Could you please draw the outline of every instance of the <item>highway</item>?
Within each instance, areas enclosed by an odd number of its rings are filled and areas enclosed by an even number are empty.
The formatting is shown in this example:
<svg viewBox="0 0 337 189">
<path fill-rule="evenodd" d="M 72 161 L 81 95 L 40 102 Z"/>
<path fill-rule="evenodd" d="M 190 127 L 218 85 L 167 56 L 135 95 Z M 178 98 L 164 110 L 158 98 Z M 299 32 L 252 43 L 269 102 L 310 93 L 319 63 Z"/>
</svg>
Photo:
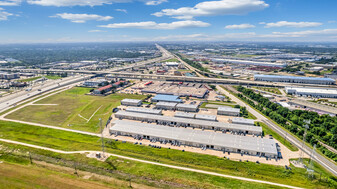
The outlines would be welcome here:
<svg viewBox="0 0 337 189">
<path fill-rule="evenodd" d="M 30 98 L 52 90 L 84 80 L 88 79 L 93 76 L 92 75 L 88 75 L 80 76 L 82 75 L 78 75 L 76 76 L 64 78 L 61 81 L 60 79 L 47 82 L 42 86 L 40 86 L 32 87 L 32 91 L 23 91 L 6 96 L 7 97 L 0 98 L 0 112 L 4 111 L 14 105 L 15 105 L 21 101 L 25 100 Z"/>
<path fill-rule="evenodd" d="M 303 145 L 302 140 L 297 139 L 297 138 L 290 134 L 286 131 L 281 128 L 266 117 L 252 108 L 244 102 L 235 96 L 218 86 L 217 85 L 217 89 L 237 103 L 241 106 L 244 106 L 251 113 L 260 121 L 264 122 L 266 124 L 277 133 L 284 138 L 285 138 L 298 148 L 302 150 L 305 154 L 311 155 L 312 153 L 312 149 L 306 145 Z M 313 155 L 313 159 L 328 170 L 337 177 L 337 165 L 330 160 L 316 152 Z"/>
</svg>

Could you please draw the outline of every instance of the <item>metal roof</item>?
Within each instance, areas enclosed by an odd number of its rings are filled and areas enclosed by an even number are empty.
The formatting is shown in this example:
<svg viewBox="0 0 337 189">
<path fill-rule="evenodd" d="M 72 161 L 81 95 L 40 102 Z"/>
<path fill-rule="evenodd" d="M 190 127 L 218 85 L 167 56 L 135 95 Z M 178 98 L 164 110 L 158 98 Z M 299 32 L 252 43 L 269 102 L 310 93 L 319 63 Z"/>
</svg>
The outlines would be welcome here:
<svg viewBox="0 0 337 189">
<path fill-rule="evenodd" d="M 116 116 L 129 116 L 135 118 L 147 120 L 158 120 L 168 122 L 175 122 L 180 123 L 189 124 L 192 126 L 198 126 L 213 127 L 225 130 L 227 129 L 229 130 L 250 131 L 255 132 L 262 133 L 262 127 L 244 125 L 242 124 L 236 124 L 220 122 L 202 120 L 185 118 L 177 117 L 166 116 L 150 114 L 139 113 L 122 111 L 118 111 L 115 115 Z"/>
<path fill-rule="evenodd" d="M 232 120 L 233 124 L 234 122 L 238 123 L 249 124 L 254 125 L 255 120 L 251 119 L 240 118 L 238 117 L 233 117 Z"/>
<path fill-rule="evenodd" d="M 182 101 L 183 100 L 179 99 L 179 96 L 171 95 L 165 95 L 160 94 L 156 95 L 156 96 L 152 98 L 152 100 L 157 101 L 161 101 L 172 102 L 176 102 L 181 103 Z"/>
<path fill-rule="evenodd" d="M 186 108 L 197 109 L 198 107 L 198 105 L 196 104 L 177 104 L 177 108 Z"/>
<path fill-rule="evenodd" d="M 234 108 L 226 106 L 219 106 L 218 108 L 218 112 L 219 111 L 231 112 L 240 113 L 240 109 L 238 108 Z"/>
<path fill-rule="evenodd" d="M 142 102 L 142 100 L 136 99 L 124 99 L 120 102 L 126 102 L 133 103 L 137 103 Z"/>
<path fill-rule="evenodd" d="M 156 106 L 165 106 L 174 107 L 178 104 L 177 103 L 167 102 L 160 102 L 156 103 Z"/>
<path fill-rule="evenodd" d="M 129 107 L 125 109 L 127 110 L 125 111 L 132 112 L 137 112 L 141 113 L 156 114 L 161 115 L 162 113 L 162 111 L 157 109 L 144 108 L 136 107 Z"/>
<path fill-rule="evenodd" d="M 329 95 L 334 94 L 332 95 L 337 95 L 337 90 L 335 89 L 319 88 L 311 88 L 295 87 L 285 87 L 286 92 L 287 91 L 290 90 L 294 90 L 298 93 L 302 93 L 319 94 L 324 94 Z"/>
<path fill-rule="evenodd" d="M 176 112 L 174 116 L 177 117 L 192 118 L 192 120 L 195 116 L 195 114 L 193 113 L 180 112 Z"/>
<path fill-rule="evenodd" d="M 113 125 L 110 129 L 110 131 L 118 131 L 122 132 L 149 136 L 180 141 L 192 142 L 198 144 L 219 146 L 227 148 L 240 149 L 246 151 L 252 151 L 265 153 L 272 154 L 277 154 L 276 142 L 272 139 L 246 136 L 226 134 L 214 132 L 205 131 L 182 128 L 164 126 L 138 122 L 121 120 L 117 120 L 113 122 Z"/>
<path fill-rule="evenodd" d="M 216 121 L 217 117 L 216 115 L 212 115 L 202 114 L 196 114 L 195 117 L 195 119 L 209 120 Z"/>
<path fill-rule="evenodd" d="M 254 77 L 267 78 L 285 79 L 295 79 L 310 80 L 327 81 L 335 82 L 335 80 L 330 78 L 326 78 L 310 77 L 302 77 L 292 76 L 276 75 L 269 75 L 255 74 Z"/>
</svg>

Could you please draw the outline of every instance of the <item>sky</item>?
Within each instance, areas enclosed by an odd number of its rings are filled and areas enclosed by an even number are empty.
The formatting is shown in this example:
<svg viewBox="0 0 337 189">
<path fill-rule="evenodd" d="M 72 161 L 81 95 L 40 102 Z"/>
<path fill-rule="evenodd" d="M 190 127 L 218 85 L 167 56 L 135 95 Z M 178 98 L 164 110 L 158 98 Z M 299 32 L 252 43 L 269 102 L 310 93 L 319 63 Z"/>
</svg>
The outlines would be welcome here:
<svg viewBox="0 0 337 189">
<path fill-rule="evenodd" d="M 260 41 L 276 42 L 280 41 L 301 42 L 337 42 L 337 0 L 216 0 L 212 1 L 202 0 L 0 0 L 0 44 L 15 43 L 52 43 L 75 42 L 115 42 L 123 41 L 127 42 L 148 41 Z"/>
</svg>

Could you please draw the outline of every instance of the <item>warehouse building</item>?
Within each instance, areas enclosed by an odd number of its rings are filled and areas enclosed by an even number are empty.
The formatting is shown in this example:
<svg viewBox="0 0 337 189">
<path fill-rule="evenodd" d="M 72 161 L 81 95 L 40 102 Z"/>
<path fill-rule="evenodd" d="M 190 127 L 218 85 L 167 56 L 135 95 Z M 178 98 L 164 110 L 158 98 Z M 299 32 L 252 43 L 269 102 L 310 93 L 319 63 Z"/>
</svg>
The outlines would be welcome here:
<svg viewBox="0 0 337 189">
<path fill-rule="evenodd" d="M 121 105 L 130 106 L 141 106 L 142 104 L 142 100 L 136 99 L 124 99 L 121 101 Z"/>
<path fill-rule="evenodd" d="M 262 128 L 260 127 L 237 124 L 234 124 L 221 122 L 201 120 L 196 119 L 192 119 L 177 117 L 165 116 L 149 114 L 131 112 L 123 111 L 119 111 L 115 114 L 115 118 L 121 119 L 125 119 L 141 121 L 145 121 L 151 123 L 161 124 L 162 125 L 187 127 L 198 128 L 202 129 L 217 130 L 225 132 L 230 132 L 240 134 L 247 134 L 262 135 Z"/>
<path fill-rule="evenodd" d="M 331 85 L 335 84 L 335 80 L 330 78 L 326 78 L 310 77 L 299 77 L 291 76 L 273 75 L 254 75 L 254 80 L 256 81 L 260 81 L 279 82 L 298 83 L 316 84 L 327 85 Z"/>
<path fill-rule="evenodd" d="M 174 117 L 178 117 L 185 118 L 194 119 L 195 118 L 195 114 L 193 113 L 180 112 L 176 112 L 178 113 L 175 113 Z"/>
<path fill-rule="evenodd" d="M 159 94 L 157 95 L 150 100 L 153 102 L 169 102 L 180 103 L 184 102 L 178 97 L 180 96 L 170 95 L 165 95 Z"/>
<path fill-rule="evenodd" d="M 153 114 L 158 115 L 162 115 L 162 110 L 156 109 L 145 108 L 135 107 L 129 107 L 124 110 L 130 112 L 142 113 Z"/>
<path fill-rule="evenodd" d="M 178 105 L 177 103 L 176 110 L 188 112 L 197 112 L 199 107 L 199 105 L 195 104 L 183 104 L 179 103 Z"/>
<path fill-rule="evenodd" d="M 252 119 L 248 119 L 237 117 L 233 117 L 235 118 L 231 118 L 230 121 L 231 123 L 236 124 L 241 124 L 250 125 L 254 125 L 255 121 Z"/>
<path fill-rule="evenodd" d="M 239 135 L 235 135 L 213 132 L 209 132 L 198 130 L 193 130 L 184 128 L 170 127 L 163 126 L 144 123 L 120 120 L 115 120 L 110 130 L 110 134 L 128 136 L 138 139 L 148 139 L 148 140 L 161 142 L 165 144 L 170 143 L 176 145 L 185 145 L 195 147 L 199 147 L 204 149 L 208 148 L 225 152 L 229 152 L 274 158 L 277 158 L 278 153 L 276 144 L 273 139 L 254 137 L 250 137 Z"/>
<path fill-rule="evenodd" d="M 248 60 L 230 59 L 223 59 L 215 58 L 211 60 L 216 63 L 227 63 L 236 64 L 251 65 L 258 66 L 273 67 L 277 67 L 282 68 L 287 66 L 287 64 L 285 63 L 279 63 L 265 62 L 261 62 Z"/>
<path fill-rule="evenodd" d="M 335 89 L 331 89 L 315 88 L 311 88 L 293 87 L 285 87 L 285 90 L 287 94 L 302 96 L 308 96 L 318 98 L 337 98 L 337 90 Z"/>
<path fill-rule="evenodd" d="M 205 120 L 210 121 L 217 121 L 217 116 L 213 115 L 200 114 L 196 114 L 195 117 L 195 119 Z"/>
<path fill-rule="evenodd" d="M 171 110 L 175 110 L 177 105 L 177 103 L 163 102 L 158 102 L 156 105 L 156 109 Z"/>
<path fill-rule="evenodd" d="M 240 116 L 240 110 L 239 108 L 235 108 L 224 106 L 219 106 L 217 110 L 217 114 L 220 115 L 235 116 Z"/>
</svg>

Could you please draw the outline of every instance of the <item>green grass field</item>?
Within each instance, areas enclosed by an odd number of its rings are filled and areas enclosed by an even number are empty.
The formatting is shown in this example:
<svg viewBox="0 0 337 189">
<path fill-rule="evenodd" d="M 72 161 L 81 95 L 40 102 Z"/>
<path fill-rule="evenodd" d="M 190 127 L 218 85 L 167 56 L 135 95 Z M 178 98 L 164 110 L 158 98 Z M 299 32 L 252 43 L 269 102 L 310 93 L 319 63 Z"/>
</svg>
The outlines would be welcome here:
<svg viewBox="0 0 337 189">
<path fill-rule="evenodd" d="M 59 79 L 63 78 L 62 77 L 55 75 L 45 75 L 44 77 L 48 79 L 54 80 Z"/>
<path fill-rule="evenodd" d="M 281 188 L 274 186 L 225 178 L 197 173 L 169 168 L 113 157 L 108 158 L 105 162 L 97 161 L 96 159 L 88 158 L 81 154 L 62 154 L 45 151 L 17 145 L 8 144 L 0 142 L 0 144 L 11 150 L 15 149 L 16 153 L 4 153 L 0 159 L 6 162 L 0 168 L 0 183 L 4 186 L 22 188 L 106 188 L 109 186 L 113 188 L 128 188 L 130 177 L 132 188 L 136 188 L 147 189 L 147 185 L 153 188 L 207 188 L 211 189 L 218 188 L 246 188 L 253 187 L 258 189 L 271 188 Z M 73 165 L 76 161 L 77 166 L 77 170 L 83 171 L 87 171 L 112 178 L 112 181 L 104 180 L 103 185 L 99 178 L 95 177 L 84 181 L 83 176 L 88 174 L 79 172 L 79 178 L 76 177 Z M 41 167 L 41 164 L 36 164 L 34 160 L 36 155 L 40 156 L 40 161 L 45 161 L 50 164 Z M 30 161 L 27 155 L 28 150 L 32 155 L 34 164 L 29 164 Z M 58 165 L 57 168 L 62 171 L 56 171 L 50 163 Z M 69 167 L 65 174 L 64 166 Z M 52 171 L 44 168 L 54 169 Z M 105 170 L 113 171 L 111 173 Z"/>
<path fill-rule="evenodd" d="M 179 62 L 179 60 L 175 58 L 170 59 L 163 61 L 165 62 Z"/>
<path fill-rule="evenodd" d="M 291 143 L 287 140 L 286 140 L 281 136 L 270 128 L 264 123 L 260 122 L 258 122 L 259 124 L 263 129 L 264 134 L 265 136 L 270 135 L 274 136 L 272 137 L 274 138 L 280 142 L 284 145 L 289 149 L 292 151 L 298 151 L 298 148 Z"/>
<path fill-rule="evenodd" d="M 96 96 L 84 95 L 90 92 L 90 88 L 86 88 L 76 87 L 71 89 L 54 95 L 38 101 L 36 104 L 57 104 L 55 105 L 40 105 L 28 106 L 21 109 L 6 116 L 6 118 L 24 121 L 56 126 L 92 132 L 100 132 L 99 123 L 99 118 L 102 118 L 102 122 L 104 126 L 112 112 L 112 109 L 120 105 L 120 101 L 125 98 L 129 98 L 144 99 L 146 96 L 140 95 L 122 94 L 118 93 L 110 95 L 104 97 L 100 96 Z"/>
<path fill-rule="evenodd" d="M 36 76 L 38 77 L 33 77 L 25 79 L 23 79 L 17 80 L 20 82 L 29 82 L 34 81 L 38 79 L 42 78 L 42 76 Z"/>
<path fill-rule="evenodd" d="M 159 162 L 175 165 L 194 168 L 221 173 L 269 181 L 297 186 L 307 188 L 326 188 L 329 183 L 337 186 L 336 181 L 326 180 L 319 181 L 316 179 L 312 180 L 308 180 L 306 174 L 306 170 L 299 168 L 291 167 L 294 168 L 290 171 L 281 166 L 276 166 L 264 164 L 257 164 L 254 162 L 240 162 L 228 160 L 214 156 L 189 152 L 184 152 L 177 150 L 163 148 L 159 149 L 141 145 L 135 145 L 131 143 L 123 143 L 119 141 L 106 140 L 105 143 L 106 151 L 122 155 Z M 57 149 L 69 151 L 84 150 L 99 150 L 101 149 L 99 137 L 90 136 L 76 133 L 52 129 L 11 122 L 0 121 L 0 134 L 1 138 L 13 140 Z M 137 171 L 146 172 L 141 167 Z M 156 175 L 155 171 L 150 174 Z"/>
<path fill-rule="evenodd" d="M 281 95 L 282 94 L 278 88 L 266 87 L 251 87 L 253 88 L 264 91 L 272 93 Z"/>
</svg>

